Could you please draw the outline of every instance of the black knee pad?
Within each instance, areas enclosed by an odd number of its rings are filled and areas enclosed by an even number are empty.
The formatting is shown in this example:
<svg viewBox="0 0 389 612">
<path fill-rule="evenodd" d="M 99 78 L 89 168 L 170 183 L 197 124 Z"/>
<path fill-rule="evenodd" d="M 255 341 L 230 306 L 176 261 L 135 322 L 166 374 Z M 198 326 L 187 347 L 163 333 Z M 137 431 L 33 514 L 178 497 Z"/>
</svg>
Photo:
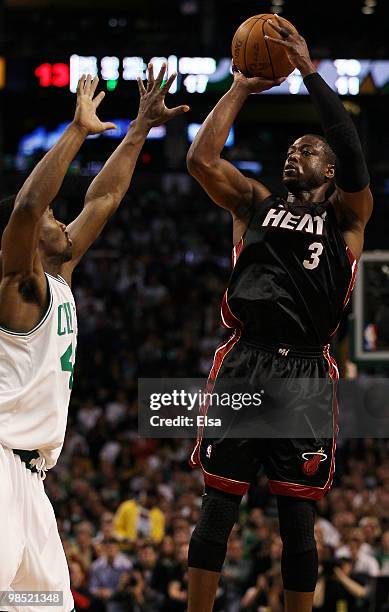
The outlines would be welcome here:
<svg viewBox="0 0 389 612">
<path fill-rule="evenodd" d="M 228 539 L 233 526 L 237 519 L 239 507 L 242 497 L 230 494 L 208 487 L 207 487 L 203 496 L 202 511 L 201 516 L 192 535 L 189 548 L 188 561 L 189 567 L 194 567 L 211 571 L 220 571 L 224 561 Z"/>
<path fill-rule="evenodd" d="M 307 500 L 283 496 L 277 496 L 280 533 L 283 542 L 284 548 L 287 552 L 296 554 L 316 549 L 316 544 L 314 536 L 315 512 L 315 503 L 311 501 Z"/>
<path fill-rule="evenodd" d="M 282 564 L 282 573 L 285 590 L 301 592 L 311 592 L 315 590 L 318 568 L 317 550 L 314 535 L 315 511 L 315 503 L 307 500 L 282 496 L 277 496 L 280 532 L 283 543 Z"/>
<path fill-rule="evenodd" d="M 281 569 L 284 589 L 297 592 L 314 592 L 316 585 L 318 573 L 318 559 L 316 548 L 302 553 L 289 555 L 283 551 L 281 562 Z"/>
</svg>

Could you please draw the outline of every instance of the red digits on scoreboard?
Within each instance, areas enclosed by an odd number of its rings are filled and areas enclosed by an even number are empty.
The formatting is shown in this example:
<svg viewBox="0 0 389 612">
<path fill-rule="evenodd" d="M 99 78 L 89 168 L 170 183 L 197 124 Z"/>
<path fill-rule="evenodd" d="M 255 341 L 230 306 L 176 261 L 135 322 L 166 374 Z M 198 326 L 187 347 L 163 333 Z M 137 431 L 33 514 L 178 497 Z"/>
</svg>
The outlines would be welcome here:
<svg viewBox="0 0 389 612">
<path fill-rule="evenodd" d="M 64 63 L 55 63 L 52 68 L 52 85 L 58 87 L 64 87 L 69 85 L 70 81 L 70 73 L 69 66 Z"/>
<path fill-rule="evenodd" d="M 69 85 L 70 81 L 70 73 L 69 66 L 64 63 L 57 63 L 53 64 L 47 63 L 43 63 L 36 68 L 34 74 L 39 80 L 40 86 L 45 87 L 55 86 L 56 87 L 64 87 Z"/>
</svg>

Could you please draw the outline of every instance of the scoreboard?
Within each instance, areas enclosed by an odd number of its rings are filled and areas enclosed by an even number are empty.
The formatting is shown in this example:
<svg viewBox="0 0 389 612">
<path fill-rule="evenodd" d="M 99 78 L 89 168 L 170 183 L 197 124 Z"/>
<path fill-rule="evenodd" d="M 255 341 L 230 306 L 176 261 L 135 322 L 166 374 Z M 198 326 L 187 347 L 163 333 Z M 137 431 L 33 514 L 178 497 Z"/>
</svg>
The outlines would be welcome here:
<svg viewBox="0 0 389 612">
<path fill-rule="evenodd" d="M 231 59 L 227 57 L 217 59 L 213 57 L 179 57 L 173 54 L 162 57 L 145 58 L 140 56 L 113 56 L 81 55 L 74 53 L 67 60 L 52 62 L 45 60 L 34 66 L 33 73 L 35 82 L 42 88 L 68 88 L 75 93 L 79 77 L 84 73 L 98 75 L 106 84 L 106 88 L 110 91 L 114 90 L 121 81 L 135 81 L 138 76 L 146 80 L 147 63 L 152 62 L 156 73 L 164 61 L 167 65 L 169 74 L 176 72 L 178 76 L 169 93 L 185 92 L 191 94 L 203 94 L 209 92 L 223 92 L 227 90 L 232 80 Z M 389 61 L 361 59 L 326 59 L 315 62 L 318 71 L 333 89 L 340 95 L 351 95 L 383 93 L 389 93 Z M 300 72 L 296 69 L 282 85 L 263 93 L 269 95 L 278 94 L 307 95 Z M 9 75 L 12 80 L 12 64 L 9 68 Z"/>
</svg>

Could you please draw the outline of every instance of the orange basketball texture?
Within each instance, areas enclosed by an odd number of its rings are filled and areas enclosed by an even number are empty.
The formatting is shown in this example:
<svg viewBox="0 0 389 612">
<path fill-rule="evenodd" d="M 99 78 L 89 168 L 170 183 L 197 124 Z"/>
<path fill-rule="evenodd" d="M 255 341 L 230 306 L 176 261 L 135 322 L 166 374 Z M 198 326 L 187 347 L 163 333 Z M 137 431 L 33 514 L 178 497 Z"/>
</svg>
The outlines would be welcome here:
<svg viewBox="0 0 389 612">
<path fill-rule="evenodd" d="M 241 72 L 247 76 L 258 76 L 273 80 L 282 77 L 288 76 L 295 68 L 291 63 L 288 58 L 284 47 L 264 38 L 265 34 L 275 38 L 283 38 L 268 22 L 269 18 L 276 22 L 276 19 L 273 14 L 260 14 L 251 17 L 242 23 L 235 33 L 232 43 L 232 56 L 234 64 Z M 296 28 L 287 20 L 281 17 L 279 18 L 280 26 L 284 25 L 295 32 L 297 32 Z"/>
</svg>

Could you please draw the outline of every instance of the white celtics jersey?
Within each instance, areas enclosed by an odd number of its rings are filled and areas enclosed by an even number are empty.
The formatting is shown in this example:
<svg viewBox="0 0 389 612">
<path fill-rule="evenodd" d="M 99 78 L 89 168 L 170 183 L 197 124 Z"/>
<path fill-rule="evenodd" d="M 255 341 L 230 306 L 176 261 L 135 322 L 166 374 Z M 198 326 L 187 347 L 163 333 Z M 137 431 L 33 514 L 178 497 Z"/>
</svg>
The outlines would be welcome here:
<svg viewBox="0 0 389 612">
<path fill-rule="evenodd" d="M 38 450 L 45 460 L 45 467 L 49 468 L 55 465 L 60 453 L 64 440 L 70 396 L 73 383 L 73 372 L 77 338 L 77 323 L 75 302 L 70 288 L 64 279 L 46 274 L 50 296 L 50 303 L 47 311 L 40 323 L 28 333 L 17 333 L 0 328 L 0 443 L 9 448 L 27 450 Z"/>
</svg>

